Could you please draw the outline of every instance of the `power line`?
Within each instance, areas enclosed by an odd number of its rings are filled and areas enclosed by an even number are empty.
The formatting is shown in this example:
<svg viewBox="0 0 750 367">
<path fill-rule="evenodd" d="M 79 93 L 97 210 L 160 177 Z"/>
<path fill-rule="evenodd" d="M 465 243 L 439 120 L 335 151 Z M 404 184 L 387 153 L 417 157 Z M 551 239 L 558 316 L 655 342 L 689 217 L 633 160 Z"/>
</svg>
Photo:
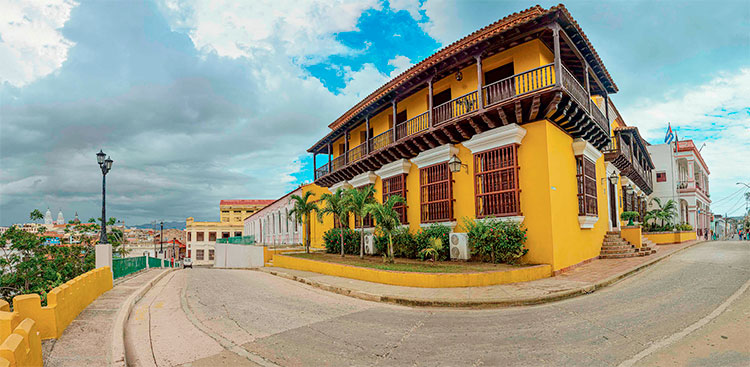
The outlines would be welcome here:
<svg viewBox="0 0 750 367">
<path fill-rule="evenodd" d="M 715 205 L 721 202 L 734 196 L 744 190 L 746 190 L 746 188 L 741 187 L 739 190 L 730 195 L 712 202 L 712 205 Z"/>
<path fill-rule="evenodd" d="M 732 208 L 732 209 L 725 211 L 728 215 L 738 209 L 743 205 L 746 200 L 743 194 L 734 204 Z"/>
<path fill-rule="evenodd" d="M 726 198 L 733 198 L 736 200 L 744 200 L 744 193 L 748 191 L 748 189 L 746 188 L 741 188 L 741 190 Z M 726 207 L 727 206 L 731 206 L 736 205 L 737 201 L 732 202 L 730 201 L 726 201 L 720 205 L 716 205 L 716 203 L 712 203 L 713 208 L 714 207 L 718 207 L 722 206 Z M 739 194 L 742 193 L 741 195 L 737 196 L 737 194 Z"/>
</svg>

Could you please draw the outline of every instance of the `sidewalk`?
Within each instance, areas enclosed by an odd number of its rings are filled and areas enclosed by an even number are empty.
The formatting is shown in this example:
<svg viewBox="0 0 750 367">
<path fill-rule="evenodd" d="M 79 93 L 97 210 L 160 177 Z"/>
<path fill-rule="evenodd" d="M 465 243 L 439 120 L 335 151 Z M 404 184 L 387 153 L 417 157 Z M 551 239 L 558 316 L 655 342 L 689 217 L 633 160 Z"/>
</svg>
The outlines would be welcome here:
<svg viewBox="0 0 750 367">
<path fill-rule="evenodd" d="M 53 367 L 64 366 L 111 366 L 112 337 L 118 313 L 128 298 L 158 276 L 169 270 L 153 269 L 135 275 L 120 282 L 89 305 L 65 330 L 58 340 L 45 341 L 43 350 L 44 365 Z"/>
<path fill-rule="evenodd" d="M 298 281 L 329 291 L 366 300 L 417 306 L 470 307 L 498 307 L 536 304 L 550 302 L 589 293 L 613 283 L 670 256 L 676 252 L 705 241 L 691 241 L 682 244 L 656 245 L 657 252 L 649 256 L 620 259 L 597 259 L 557 276 L 528 282 L 481 287 L 451 288 L 423 288 L 396 286 L 325 275 L 317 273 L 274 267 L 259 268 L 259 270 L 278 276 Z"/>
</svg>

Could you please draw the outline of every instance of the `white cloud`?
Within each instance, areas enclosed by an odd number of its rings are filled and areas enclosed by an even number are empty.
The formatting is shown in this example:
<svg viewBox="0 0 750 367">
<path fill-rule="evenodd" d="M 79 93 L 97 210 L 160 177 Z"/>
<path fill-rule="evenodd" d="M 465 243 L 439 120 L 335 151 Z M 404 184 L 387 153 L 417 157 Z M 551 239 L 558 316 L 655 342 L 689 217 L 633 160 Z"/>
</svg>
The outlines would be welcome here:
<svg viewBox="0 0 750 367">
<path fill-rule="evenodd" d="M 253 58 L 253 54 L 258 49 L 268 51 L 280 49 L 291 57 L 300 58 L 303 62 L 309 58 L 347 53 L 351 51 L 335 39 L 335 33 L 356 30 L 357 23 L 364 10 L 381 8 L 377 0 L 354 1 L 336 0 L 301 1 L 293 0 L 258 0 L 249 2 L 206 0 L 162 0 L 161 5 L 162 10 L 168 17 L 174 29 L 188 29 L 190 37 L 198 48 L 212 50 L 220 55 L 234 58 L 243 57 Z"/>
<path fill-rule="evenodd" d="M 735 182 L 741 181 L 745 182 L 750 181 L 750 106 L 747 99 L 750 94 L 750 68 L 742 68 L 733 72 L 723 72 L 705 84 L 671 91 L 661 99 L 644 99 L 632 105 L 621 109 L 626 122 L 637 127 L 645 139 L 657 142 L 662 141 L 668 123 L 680 129 L 679 139 L 692 139 L 699 147 L 705 142 L 706 146 L 700 151 L 710 170 L 711 188 L 714 200 L 720 199 L 736 190 Z M 713 209 L 721 211 L 722 207 Z"/>
<path fill-rule="evenodd" d="M 420 12 L 422 8 L 419 0 L 390 0 L 389 3 L 390 8 L 394 11 L 399 11 L 403 10 L 408 12 L 411 16 L 411 17 L 417 21 L 419 21 L 423 18 Z"/>
<path fill-rule="evenodd" d="M 62 36 L 60 30 L 69 19 L 71 10 L 79 4 L 69 0 L 55 0 L 44 3 L 36 1 L 24 1 L 0 0 L 0 58 L 0 83 L 7 82 L 16 86 L 22 86 L 51 73 L 58 69 L 67 58 L 68 49 L 74 44 Z"/>
</svg>

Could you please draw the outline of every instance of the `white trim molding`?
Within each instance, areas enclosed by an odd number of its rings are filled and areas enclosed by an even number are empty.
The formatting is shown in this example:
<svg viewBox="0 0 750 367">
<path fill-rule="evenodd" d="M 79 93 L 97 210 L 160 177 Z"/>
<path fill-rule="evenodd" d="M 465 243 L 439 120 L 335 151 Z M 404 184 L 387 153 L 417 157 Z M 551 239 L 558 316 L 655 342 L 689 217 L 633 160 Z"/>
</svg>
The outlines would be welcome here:
<svg viewBox="0 0 750 367">
<path fill-rule="evenodd" d="M 578 218 L 580 226 L 580 228 L 585 229 L 590 229 L 594 227 L 595 223 L 599 220 L 599 216 L 580 216 L 579 214 Z"/>
<path fill-rule="evenodd" d="M 458 148 L 451 144 L 446 144 L 441 146 L 421 152 L 415 157 L 411 159 L 412 163 L 413 163 L 419 168 L 425 167 L 439 163 L 448 161 L 452 156 L 458 154 Z"/>
<path fill-rule="evenodd" d="M 582 155 L 587 158 L 595 162 L 602 156 L 602 153 L 598 150 L 590 143 L 580 138 L 578 138 L 573 141 L 572 146 L 574 155 Z"/>
<path fill-rule="evenodd" d="M 427 228 L 431 226 L 432 225 L 444 225 L 451 228 L 451 232 L 455 229 L 457 225 L 457 221 L 449 221 L 447 222 L 436 222 L 424 223 L 420 223 L 420 227 L 423 228 Z"/>
<path fill-rule="evenodd" d="M 484 222 L 489 220 L 492 219 L 502 221 L 507 221 L 514 222 L 520 224 L 524 221 L 525 217 L 526 216 L 506 216 L 504 217 L 481 218 L 475 220 L 479 222 Z"/>
<path fill-rule="evenodd" d="M 522 139 L 526 136 L 527 130 L 514 123 L 489 130 L 479 134 L 475 134 L 471 139 L 462 143 L 463 145 L 473 153 L 479 152 L 511 144 L 521 144 Z"/>
<path fill-rule="evenodd" d="M 345 189 L 353 187 L 346 181 L 342 181 L 340 182 L 339 182 L 330 186 L 329 189 L 329 190 L 331 193 L 335 193 L 339 187 L 340 188 Z"/>
<path fill-rule="evenodd" d="M 385 179 L 402 174 L 408 174 L 411 167 L 412 163 L 405 159 L 400 159 L 393 162 L 386 164 L 381 168 L 374 173 L 382 179 Z"/>
<path fill-rule="evenodd" d="M 348 182 L 352 187 L 357 188 L 372 184 L 374 184 L 377 178 L 375 173 L 371 171 L 367 171 L 352 178 Z"/>
</svg>

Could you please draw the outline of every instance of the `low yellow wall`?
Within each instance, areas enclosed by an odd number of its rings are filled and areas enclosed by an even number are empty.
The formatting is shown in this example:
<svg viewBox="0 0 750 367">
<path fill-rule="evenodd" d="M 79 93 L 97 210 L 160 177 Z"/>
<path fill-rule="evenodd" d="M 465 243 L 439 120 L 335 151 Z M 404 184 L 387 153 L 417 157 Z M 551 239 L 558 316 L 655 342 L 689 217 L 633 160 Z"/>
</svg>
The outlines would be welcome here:
<svg viewBox="0 0 750 367">
<path fill-rule="evenodd" d="M 682 232 L 665 232 L 645 233 L 644 236 L 648 239 L 656 244 L 667 244 L 680 243 L 697 239 L 696 231 L 684 231 Z"/>
<path fill-rule="evenodd" d="M 624 225 L 621 229 L 621 237 L 629 242 L 629 243 L 639 249 L 642 245 L 642 234 L 640 226 L 632 226 L 628 227 Z"/>
<path fill-rule="evenodd" d="M 274 259 L 274 255 L 279 255 L 285 253 L 295 252 L 299 252 L 305 248 L 282 249 L 280 249 L 274 250 L 273 248 L 269 249 L 269 247 L 264 247 L 263 251 L 264 255 L 264 264 L 269 262 L 267 261 L 272 260 Z"/>
<path fill-rule="evenodd" d="M 26 318 L 17 325 L 12 332 L 6 337 L 0 346 L 0 367 L 11 366 L 19 366 L 39 367 L 43 366 L 41 343 L 41 337 L 37 331 L 36 324 L 32 319 Z M 5 311 L 9 309 L 6 301 L 0 301 L 3 303 L 0 307 Z"/>
<path fill-rule="evenodd" d="M 485 286 L 529 281 L 549 277 L 552 273 L 552 267 L 548 265 L 535 265 L 512 270 L 471 273 L 427 273 L 391 271 L 359 267 L 280 255 L 274 256 L 274 266 L 291 269 L 315 272 L 330 275 L 379 283 L 412 287 L 432 288 L 469 287 Z"/>
<path fill-rule="evenodd" d="M 103 293 L 112 288 L 112 275 L 109 266 L 92 270 L 73 279 L 51 290 L 47 295 L 47 306 L 41 307 L 41 297 L 37 294 L 29 294 L 16 296 L 13 300 L 13 312 L 0 306 L 0 340 L 4 340 L 16 326 L 16 322 L 28 318 L 34 321 L 42 339 L 49 339 L 58 338 L 69 324 L 74 320 L 81 311 Z"/>
</svg>

